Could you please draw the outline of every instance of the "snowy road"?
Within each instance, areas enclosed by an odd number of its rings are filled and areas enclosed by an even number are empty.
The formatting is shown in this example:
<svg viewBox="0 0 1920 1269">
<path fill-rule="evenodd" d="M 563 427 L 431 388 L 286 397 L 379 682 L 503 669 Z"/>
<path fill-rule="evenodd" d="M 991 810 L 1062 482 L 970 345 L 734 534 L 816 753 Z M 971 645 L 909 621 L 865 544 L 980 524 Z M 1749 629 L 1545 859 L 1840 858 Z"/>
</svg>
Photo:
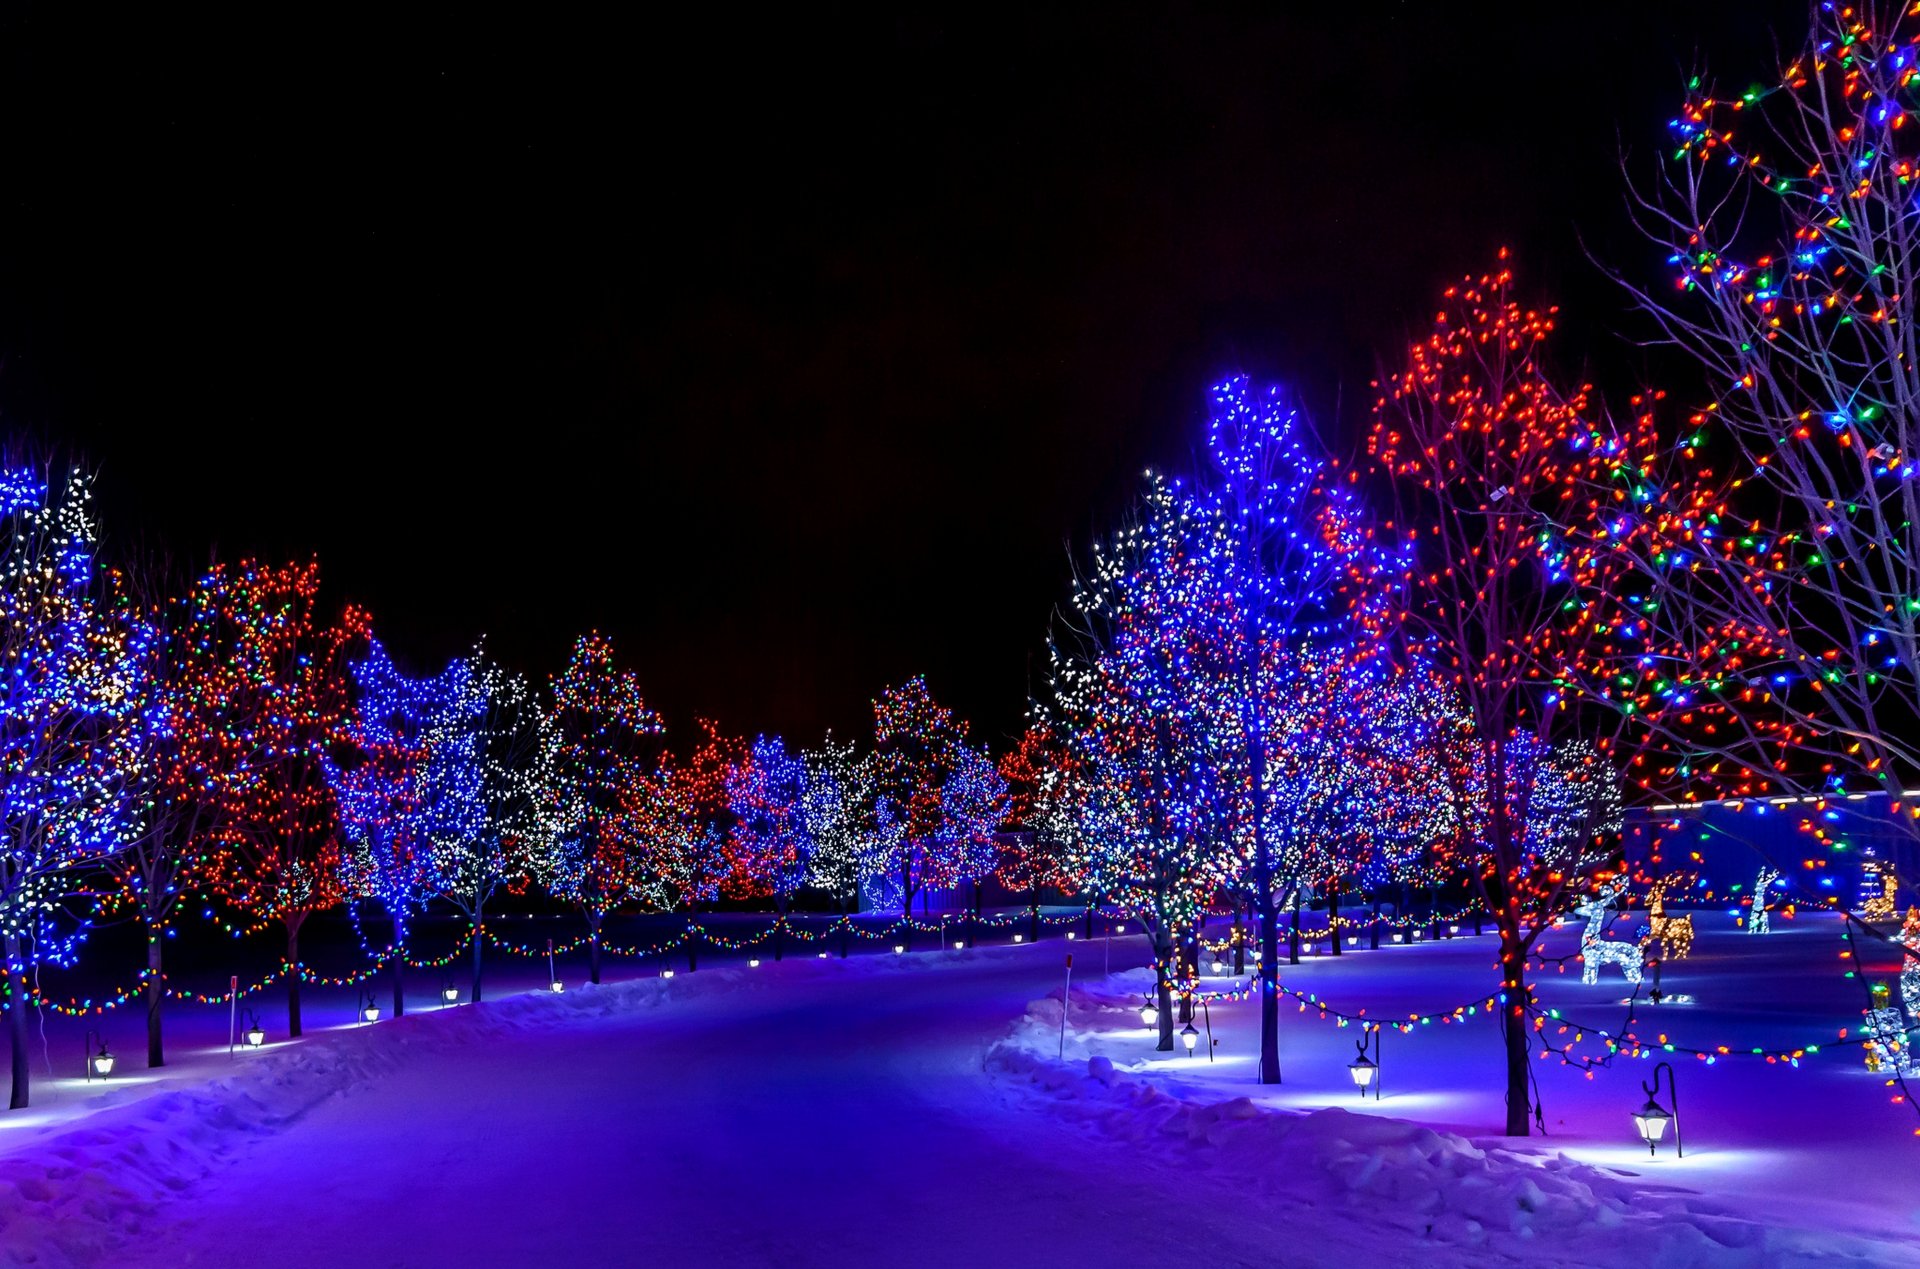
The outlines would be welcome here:
<svg viewBox="0 0 1920 1269">
<path fill-rule="evenodd" d="M 950 1266 L 1173 1263 L 1194 1256 L 1207 1265 L 1273 1264 L 1287 1231 L 1237 1211 L 1228 1220 L 1194 1212 L 1195 1184 L 1030 1107 L 982 1101 L 984 1049 L 1029 1000 L 1057 985 L 1060 955 L 1037 948 L 921 959 L 883 976 L 813 960 L 681 977 L 659 988 L 677 999 L 661 1008 L 518 1032 L 505 1041 L 407 1062 L 254 1143 L 213 1178 L 187 1192 L 114 1259 L 118 1265 L 223 1265 L 260 1255 L 278 1266 L 487 1264 L 906 1265 Z M 763 976 L 750 990 L 702 993 L 702 986 L 748 972 Z M 1324 1247 L 1290 1263 L 1346 1263 L 1355 1248 Z"/>
<path fill-rule="evenodd" d="M 1394 1097 L 1362 1105 L 1339 1093 L 1351 1047 L 1345 1031 L 1304 1020 L 1286 1025 L 1289 1083 L 1247 1103 L 1250 1005 L 1215 1009 L 1213 1023 L 1227 1038 L 1219 1064 L 1157 1057 L 1134 1016 L 1138 979 L 1099 980 L 1099 946 L 1082 943 L 1066 1065 L 1055 1063 L 1056 1002 L 1065 943 L 721 968 L 420 1013 L 369 1027 L 337 1027 L 254 1054 L 192 1050 L 164 1081 L 49 1082 L 47 1119 L 0 1119 L 0 1265 L 210 1266 L 257 1260 L 277 1266 L 678 1265 L 1102 1266 L 1195 1263 L 1209 1266 L 1481 1265 L 1554 1263 L 1793 1266 L 1920 1264 L 1909 1217 L 1907 1126 L 1873 1105 L 1878 1082 L 1843 1060 L 1803 1073 L 1764 1064 L 1688 1074 L 1701 1145 L 1681 1167 L 1616 1147 L 1624 1072 L 1551 1084 L 1558 1135 L 1515 1154 L 1403 1122 L 1486 1122 L 1497 1035 L 1484 1023 L 1438 1028 L 1393 1050 Z M 1463 941 L 1302 964 L 1295 979 L 1371 993 L 1382 1004 L 1455 992 L 1485 958 L 1485 944 Z M 1763 1151 L 1752 1140 L 1766 1125 L 1738 1109 L 1816 1087 L 1828 1115 L 1796 1151 Z M 1705 937 L 1698 985 L 1709 985 L 1740 957 L 1788 958 L 1825 940 L 1813 929 L 1767 943 Z M 1138 939 L 1113 943 L 1115 972 L 1144 957 Z M 1088 1079 L 1088 1056 L 1114 1063 L 1106 1080 Z M 1608 992 L 1554 983 L 1570 1001 Z"/>
</svg>

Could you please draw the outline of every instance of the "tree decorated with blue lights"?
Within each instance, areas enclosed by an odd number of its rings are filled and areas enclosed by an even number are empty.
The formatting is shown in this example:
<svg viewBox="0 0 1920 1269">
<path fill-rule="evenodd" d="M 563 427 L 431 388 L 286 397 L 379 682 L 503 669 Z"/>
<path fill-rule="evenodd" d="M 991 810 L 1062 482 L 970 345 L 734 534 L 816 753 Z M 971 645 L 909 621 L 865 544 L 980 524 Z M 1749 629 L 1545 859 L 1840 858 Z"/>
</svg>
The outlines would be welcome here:
<svg viewBox="0 0 1920 1269">
<path fill-rule="evenodd" d="M 345 845 L 340 863 L 349 900 L 371 899 L 383 910 L 392 935 L 387 950 L 395 1017 L 405 1014 L 404 972 L 413 918 L 442 888 L 435 845 L 477 842 L 485 830 L 485 696 L 470 660 L 457 659 L 438 675 L 418 679 L 401 672 L 377 639 L 351 669 L 358 699 L 342 735 L 344 754 L 328 760 L 329 777 L 336 791 Z"/>
<path fill-rule="evenodd" d="M 658 745 L 653 739 L 662 729 L 657 715 L 645 704 L 636 675 L 616 665 L 611 640 L 594 632 L 577 639 L 566 668 L 553 679 L 544 732 L 547 748 L 541 804 L 541 840 L 536 862 L 542 881 L 553 896 L 578 908 L 588 927 L 590 981 L 599 982 L 604 924 L 609 915 L 640 902 L 654 885 L 637 805 L 653 776 L 650 757 Z"/>
<path fill-rule="evenodd" d="M 1278 1082 L 1278 929 L 1280 904 L 1307 886 L 1325 884 L 1336 916 L 1338 888 L 1349 869 L 1341 855 L 1370 804 L 1372 766 L 1358 760 L 1379 720 L 1357 707 L 1363 678 L 1381 672 L 1392 575 L 1388 555 L 1374 544 L 1369 521 L 1337 469 L 1322 457 L 1296 406 L 1281 390 L 1234 377 L 1213 390 L 1206 447 L 1211 469 L 1195 500 L 1206 509 L 1196 555 L 1221 606 L 1239 625 L 1225 645 L 1220 708 L 1232 721 L 1218 760 L 1228 767 L 1225 840 L 1210 862 L 1219 881 L 1248 893 L 1259 920 L 1262 957 L 1261 1082 Z"/>
<path fill-rule="evenodd" d="M 808 880 L 815 846 L 806 806 L 809 776 L 804 756 L 790 752 L 782 739 L 761 735 L 754 740 L 744 760 L 727 773 L 727 796 L 734 823 L 724 848 L 729 867 L 721 890 L 732 897 L 770 899 L 778 915 L 784 919 L 793 897 Z M 774 948 L 775 959 L 784 957 L 784 922 L 777 927 Z"/>
<path fill-rule="evenodd" d="M 43 468 L 14 464 L 0 471 L 0 519 L 7 529 L 0 550 L 0 647 L 12 671 L 0 679 L 0 824 L 0 943 L 4 943 L 12 1072 L 10 1106 L 19 1109 L 29 1103 L 27 1012 L 34 964 L 71 962 L 86 925 L 67 907 L 86 869 L 96 869 L 140 834 L 150 779 L 137 763 L 148 728 L 164 724 L 163 716 L 150 715 L 147 651 L 153 633 L 120 591 L 116 577 L 96 564 L 94 531 L 89 514 L 90 478 L 78 468 L 56 484 Z"/>
</svg>

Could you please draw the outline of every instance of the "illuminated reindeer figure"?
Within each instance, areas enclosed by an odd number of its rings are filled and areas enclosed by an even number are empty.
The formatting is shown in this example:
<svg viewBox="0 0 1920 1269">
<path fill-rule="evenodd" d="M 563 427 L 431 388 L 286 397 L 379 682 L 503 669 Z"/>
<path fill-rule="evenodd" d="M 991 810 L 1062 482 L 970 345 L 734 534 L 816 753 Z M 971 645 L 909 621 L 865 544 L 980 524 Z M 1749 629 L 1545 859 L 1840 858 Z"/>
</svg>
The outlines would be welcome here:
<svg viewBox="0 0 1920 1269">
<path fill-rule="evenodd" d="M 1680 883 L 1680 878 L 1668 877 L 1651 884 L 1647 898 L 1649 921 L 1647 933 L 1639 942 L 1643 952 L 1651 950 L 1656 943 L 1659 947 L 1659 960 L 1682 960 L 1688 955 L 1694 935 L 1694 928 L 1691 916 L 1668 917 L 1664 913 L 1664 894 L 1668 888 Z"/>
<path fill-rule="evenodd" d="M 1622 892 L 1625 882 L 1621 879 L 1602 888 L 1599 893 L 1574 909 L 1575 913 L 1588 919 L 1582 937 L 1581 948 L 1583 960 L 1582 983 L 1597 984 L 1600 969 L 1603 965 L 1616 964 L 1620 966 L 1628 983 L 1637 985 L 1642 979 L 1643 952 L 1641 946 L 1635 943 L 1603 939 L 1604 929 L 1611 904 Z"/>
<path fill-rule="evenodd" d="M 1771 866 L 1763 866 L 1756 882 L 1752 896 L 1750 913 L 1746 933 L 1763 935 L 1770 933 L 1770 918 L 1767 906 L 1769 899 L 1769 889 L 1781 874 Z"/>
</svg>

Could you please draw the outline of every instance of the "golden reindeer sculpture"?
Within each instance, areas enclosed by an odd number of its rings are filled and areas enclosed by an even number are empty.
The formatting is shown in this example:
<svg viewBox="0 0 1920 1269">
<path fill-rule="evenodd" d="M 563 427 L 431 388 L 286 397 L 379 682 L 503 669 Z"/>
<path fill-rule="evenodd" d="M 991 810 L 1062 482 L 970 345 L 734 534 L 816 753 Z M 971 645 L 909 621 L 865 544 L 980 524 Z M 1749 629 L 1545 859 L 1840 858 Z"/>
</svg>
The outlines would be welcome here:
<svg viewBox="0 0 1920 1269">
<path fill-rule="evenodd" d="M 1670 887 L 1682 884 L 1682 878 L 1670 876 L 1653 883 L 1650 887 L 1647 898 L 1649 929 L 1641 944 L 1643 950 L 1651 949 L 1654 944 L 1659 944 L 1659 960 L 1677 960 L 1687 958 L 1694 935 L 1694 928 L 1691 916 L 1667 917 L 1664 912 L 1664 898 L 1666 890 Z"/>
</svg>

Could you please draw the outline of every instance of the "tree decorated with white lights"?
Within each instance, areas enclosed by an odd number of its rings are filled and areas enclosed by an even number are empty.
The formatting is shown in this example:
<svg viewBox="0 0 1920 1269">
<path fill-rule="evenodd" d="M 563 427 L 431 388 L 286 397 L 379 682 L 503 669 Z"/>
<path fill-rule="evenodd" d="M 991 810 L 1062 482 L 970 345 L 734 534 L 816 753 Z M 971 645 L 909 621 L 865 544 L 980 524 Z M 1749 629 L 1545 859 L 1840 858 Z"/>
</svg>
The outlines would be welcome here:
<svg viewBox="0 0 1920 1269">
<path fill-rule="evenodd" d="M 1160 969 L 1158 990 L 1159 1047 L 1169 1051 L 1173 1045 L 1171 985 L 1176 936 L 1195 928 L 1203 896 L 1202 859 L 1228 836 L 1238 719 L 1229 690 L 1241 620 L 1202 555 L 1216 524 L 1195 525 L 1196 511 L 1175 484 L 1150 474 L 1139 508 L 1109 542 L 1097 543 L 1085 568 L 1077 571 L 1070 610 L 1057 625 L 1051 644 L 1050 698 L 1035 705 L 1038 721 L 1065 738 L 1085 776 L 1077 832 L 1088 844 L 1088 870 L 1104 896 L 1140 920 L 1151 935 Z"/>
<path fill-rule="evenodd" d="M 460 707 L 443 713 L 444 724 L 459 731 L 450 741 L 477 759 L 476 815 L 452 822 L 432 834 L 430 876 L 435 892 L 468 919 L 472 933 L 470 1000 L 482 1000 L 485 907 L 500 886 L 532 874 L 542 830 L 543 792 L 548 789 L 547 766 L 555 752 L 546 735 L 548 720 L 525 677 L 497 665 L 480 645 L 464 659 L 461 681 L 468 698 Z"/>
<path fill-rule="evenodd" d="M 819 749 L 804 751 L 805 785 L 801 809 L 811 847 L 805 884 L 831 898 L 844 920 L 858 902 L 863 863 L 868 856 L 866 825 L 870 824 L 873 776 L 871 763 L 858 756 L 853 742 L 836 742 L 829 733 Z M 843 922 L 841 944 L 843 959 L 849 951 L 849 932 Z"/>
</svg>

